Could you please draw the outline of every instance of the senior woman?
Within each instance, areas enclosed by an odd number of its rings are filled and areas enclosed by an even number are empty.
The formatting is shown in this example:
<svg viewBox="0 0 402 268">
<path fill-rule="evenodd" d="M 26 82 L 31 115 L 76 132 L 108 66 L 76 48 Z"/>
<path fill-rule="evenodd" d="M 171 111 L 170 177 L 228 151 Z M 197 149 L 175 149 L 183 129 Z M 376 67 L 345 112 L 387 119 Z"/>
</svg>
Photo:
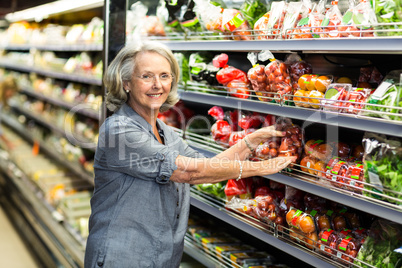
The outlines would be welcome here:
<svg viewBox="0 0 402 268">
<path fill-rule="evenodd" d="M 170 128 L 157 118 L 158 113 L 171 107 L 178 101 L 177 88 L 179 73 L 179 66 L 172 52 L 162 44 L 155 42 L 145 42 L 135 46 L 127 46 L 123 48 L 109 66 L 104 77 L 104 83 L 108 90 L 106 105 L 113 113 L 101 126 L 94 164 L 95 174 L 95 186 L 91 204 L 92 213 L 89 222 L 89 236 L 87 242 L 85 258 L 85 267 L 178 267 L 181 260 L 190 207 L 190 184 L 215 183 L 225 180 L 277 173 L 295 159 L 291 157 L 279 157 L 271 160 L 256 162 L 244 161 L 256 145 L 272 136 L 282 136 L 283 132 L 278 132 L 271 128 L 263 128 L 247 136 L 247 145 L 245 139 L 223 152 L 212 158 L 206 158 L 191 148 Z"/>
</svg>

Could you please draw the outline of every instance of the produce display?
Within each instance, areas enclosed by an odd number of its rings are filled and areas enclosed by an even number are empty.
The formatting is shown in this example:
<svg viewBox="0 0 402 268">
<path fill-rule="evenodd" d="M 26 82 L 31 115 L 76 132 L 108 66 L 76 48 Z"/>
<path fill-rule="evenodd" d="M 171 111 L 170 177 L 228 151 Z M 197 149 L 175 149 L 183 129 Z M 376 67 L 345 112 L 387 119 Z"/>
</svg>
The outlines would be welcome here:
<svg viewBox="0 0 402 268">
<path fill-rule="evenodd" d="M 0 32 L 0 39 L 3 44 L 19 44 L 17 45 L 26 44 L 36 45 L 53 44 L 61 45 L 70 44 L 102 44 L 104 29 L 104 24 L 103 20 L 95 16 L 90 22 L 86 23 L 74 24 L 70 26 L 63 25 L 59 25 L 52 23 L 47 23 L 41 24 L 34 22 L 30 22 L 24 21 L 11 23 L 9 27 L 4 32 Z"/>
<path fill-rule="evenodd" d="M 84 239 L 88 234 L 88 221 L 90 214 L 91 185 L 87 182 L 73 176 L 62 166 L 57 164 L 52 160 L 35 150 L 35 146 L 27 143 L 17 135 L 7 128 L 3 127 L 3 131 L 7 138 L 13 143 L 15 147 L 9 151 L 9 160 L 13 163 L 25 174 L 35 187 L 30 187 L 37 192 L 37 195 L 43 197 L 45 203 L 60 212 L 66 223 L 73 227 Z"/>
<path fill-rule="evenodd" d="M 55 52 L 45 51 L 40 52 L 36 50 L 32 50 L 28 53 L 24 52 L 9 52 L 1 56 L 1 61 L 9 64 L 22 65 L 55 72 L 79 75 L 85 77 L 99 79 L 102 75 L 103 64 L 101 58 L 91 56 L 87 53 L 83 52 L 68 58 L 63 58 L 56 56 Z"/>
<path fill-rule="evenodd" d="M 210 39 L 251 40 L 321 38 L 327 39 L 340 38 L 358 38 L 392 36 L 400 36 L 402 32 L 401 0 L 383 0 L 370 2 L 366 1 L 350 1 L 347 6 L 338 7 L 338 0 L 330 3 L 325 0 L 314 2 L 306 0 L 298 2 L 293 1 L 289 2 L 283 1 L 268 2 L 259 0 L 248 0 L 241 3 L 232 3 L 229 7 L 221 1 L 194 0 L 196 1 L 179 1 L 173 5 L 168 1 L 159 7 L 155 15 L 147 15 L 148 8 L 144 7 L 138 8 L 139 4 L 134 4 L 129 11 L 128 30 L 129 40 L 135 40 L 135 35 L 149 38 L 153 36 L 157 38 L 161 36 L 174 40 L 178 38 L 189 40 Z M 129 12 L 142 15 L 136 17 Z"/>
</svg>

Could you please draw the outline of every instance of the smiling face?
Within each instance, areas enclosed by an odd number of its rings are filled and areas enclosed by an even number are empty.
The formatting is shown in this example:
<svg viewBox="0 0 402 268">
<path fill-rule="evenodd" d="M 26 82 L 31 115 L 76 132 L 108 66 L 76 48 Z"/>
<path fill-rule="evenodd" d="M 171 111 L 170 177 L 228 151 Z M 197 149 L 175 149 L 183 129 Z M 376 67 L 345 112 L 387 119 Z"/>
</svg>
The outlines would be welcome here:
<svg viewBox="0 0 402 268">
<path fill-rule="evenodd" d="M 130 81 L 126 82 L 124 88 L 129 90 L 129 96 L 128 103 L 135 111 L 149 122 L 152 117 L 156 119 L 159 109 L 165 102 L 171 89 L 172 82 L 171 80 L 163 81 L 159 78 L 167 75 L 168 77 L 171 73 L 171 67 L 167 59 L 155 52 L 145 52 L 137 55 L 136 62 L 136 66 L 132 77 Z M 143 78 L 149 76 L 156 76 L 148 82 Z"/>
</svg>

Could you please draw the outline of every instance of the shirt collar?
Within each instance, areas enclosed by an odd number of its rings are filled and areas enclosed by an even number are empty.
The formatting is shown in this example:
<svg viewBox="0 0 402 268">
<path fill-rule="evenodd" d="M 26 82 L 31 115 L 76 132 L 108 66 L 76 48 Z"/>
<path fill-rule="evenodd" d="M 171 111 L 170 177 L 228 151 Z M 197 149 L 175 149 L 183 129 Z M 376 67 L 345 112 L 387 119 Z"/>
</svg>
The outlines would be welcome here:
<svg viewBox="0 0 402 268">
<path fill-rule="evenodd" d="M 148 131 L 154 136 L 151 125 L 130 106 L 126 103 L 124 103 L 121 107 L 116 113 L 118 115 L 122 115 L 126 116 L 135 121 Z M 158 118 L 156 123 L 158 128 L 159 133 L 163 135 L 164 137 L 164 126 L 163 122 L 159 119 Z"/>
</svg>

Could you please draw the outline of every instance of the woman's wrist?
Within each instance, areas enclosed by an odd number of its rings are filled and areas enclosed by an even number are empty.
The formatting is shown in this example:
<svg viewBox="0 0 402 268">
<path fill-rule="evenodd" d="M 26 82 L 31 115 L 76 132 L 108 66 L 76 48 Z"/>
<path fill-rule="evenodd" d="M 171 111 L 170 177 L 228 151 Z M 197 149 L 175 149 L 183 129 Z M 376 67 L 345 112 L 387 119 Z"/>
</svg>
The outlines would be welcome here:
<svg viewBox="0 0 402 268">
<path fill-rule="evenodd" d="M 253 153 L 255 150 L 262 141 L 263 143 L 263 136 L 262 134 L 257 132 L 253 132 L 253 133 L 246 135 L 247 136 L 244 138 L 247 146 Z"/>
</svg>

